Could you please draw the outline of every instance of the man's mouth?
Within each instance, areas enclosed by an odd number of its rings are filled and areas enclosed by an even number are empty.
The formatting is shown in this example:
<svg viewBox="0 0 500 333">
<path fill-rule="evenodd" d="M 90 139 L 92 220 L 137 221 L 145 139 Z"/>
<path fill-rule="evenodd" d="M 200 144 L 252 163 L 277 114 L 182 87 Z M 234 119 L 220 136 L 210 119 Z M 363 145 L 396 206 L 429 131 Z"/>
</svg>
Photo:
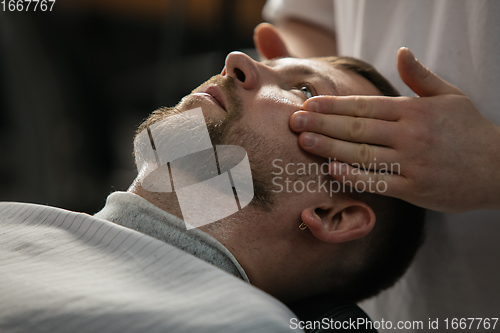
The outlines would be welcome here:
<svg viewBox="0 0 500 333">
<path fill-rule="evenodd" d="M 227 112 L 224 99 L 224 95 L 219 87 L 215 85 L 210 85 L 212 86 L 206 87 L 195 93 L 196 94 L 203 95 L 210 99 L 216 104 L 220 106 L 225 112 Z"/>
</svg>

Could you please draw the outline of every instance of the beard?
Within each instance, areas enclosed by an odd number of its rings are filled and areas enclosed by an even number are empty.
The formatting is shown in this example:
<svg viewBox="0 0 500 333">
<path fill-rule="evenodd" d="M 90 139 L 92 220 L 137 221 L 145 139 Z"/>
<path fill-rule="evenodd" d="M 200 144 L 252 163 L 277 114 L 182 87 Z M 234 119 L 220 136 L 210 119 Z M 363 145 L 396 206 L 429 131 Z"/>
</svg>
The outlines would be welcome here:
<svg viewBox="0 0 500 333">
<path fill-rule="evenodd" d="M 251 168 L 254 192 L 254 196 L 249 205 L 250 206 L 265 212 L 271 212 L 276 203 L 278 194 L 272 184 L 272 177 L 269 160 L 270 156 L 277 155 L 272 153 L 274 150 L 267 146 L 264 138 L 239 120 L 243 113 L 243 102 L 235 92 L 237 85 L 233 78 L 229 76 L 216 75 L 191 92 L 193 93 L 205 86 L 215 84 L 220 88 L 225 98 L 226 116 L 219 120 L 212 119 L 205 116 L 205 120 L 212 145 L 234 145 L 243 147 L 247 152 Z M 158 122 L 170 116 L 195 108 L 198 102 L 194 99 L 190 99 L 188 95 L 181 100 L 175 107 L 162 107 L 153 112 L 138 128 L 136 135 Z M 199 161 L 198 165 L 203 166 L 203 161 Z"/>
</svg>

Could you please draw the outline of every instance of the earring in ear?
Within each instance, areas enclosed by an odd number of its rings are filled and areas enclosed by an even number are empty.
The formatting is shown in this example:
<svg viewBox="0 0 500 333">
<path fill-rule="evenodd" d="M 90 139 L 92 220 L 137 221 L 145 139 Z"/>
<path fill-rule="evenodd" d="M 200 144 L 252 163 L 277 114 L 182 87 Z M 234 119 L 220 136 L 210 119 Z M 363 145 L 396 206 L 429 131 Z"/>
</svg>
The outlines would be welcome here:
<svg viewBox="0 0 500 333">
<path fill-rule="evenodd" d="M 303 230 L 307 229 L 307 225 L 303 222 L 299 225 L 299 229 L 302 230 Z"/>
</svg>

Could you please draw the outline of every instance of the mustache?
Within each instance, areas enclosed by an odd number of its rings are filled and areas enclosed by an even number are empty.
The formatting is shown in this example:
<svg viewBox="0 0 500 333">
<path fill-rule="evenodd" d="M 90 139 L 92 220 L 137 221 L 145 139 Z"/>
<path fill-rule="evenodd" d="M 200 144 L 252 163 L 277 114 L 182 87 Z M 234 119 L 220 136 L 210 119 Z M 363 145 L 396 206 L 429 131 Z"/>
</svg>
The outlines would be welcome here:
<svg viewBox="0 0 500 333">
<path fill-rule="evenodd" d="M 218 86 L 222 93 L 224 97 L 225 101 L 225 107 L 227 112 L 234 117 L 238 117 L 241 112 L 242 106 L 242 101 L 240 97 L 236 94 L 237 84 L 235 81 L 235 79 L 228 75 L 224 76 L 219 74 L 212 77 L 208 80 L 192 91 L 191 93 L 198 91 L 202 88 L 208 86 L 214 85 Z"/>
<path fill-rule="evenodd" d="M 191 94 L 206 86 L 213 85 L 217 85 L 224 97 L 227 114 L 223 121 L 215 121 L 210 119 L 206 119 L 210 135 L 214 138 L 217 144 L 221 142 L 231 124 L 233 124 L 235 120 L 239 118 L 242 113 L 242 108 L 243 104 L 241 98 L 236 94 L 237 84 L 233 78 L 229 76 L 223 76 L 219 74 L 214 76 L 192 91 Z M 135 138 L 144 130 L 170 116 L 182 113 L 180 106 L 184 100 L 184 97 L 175 107 L 163 107 L 159 108 L 149 115 L 147 119 L 141 123 L 136 132 Z M 190 106 L 188 100 L 186 107 Z"/>
</svg>

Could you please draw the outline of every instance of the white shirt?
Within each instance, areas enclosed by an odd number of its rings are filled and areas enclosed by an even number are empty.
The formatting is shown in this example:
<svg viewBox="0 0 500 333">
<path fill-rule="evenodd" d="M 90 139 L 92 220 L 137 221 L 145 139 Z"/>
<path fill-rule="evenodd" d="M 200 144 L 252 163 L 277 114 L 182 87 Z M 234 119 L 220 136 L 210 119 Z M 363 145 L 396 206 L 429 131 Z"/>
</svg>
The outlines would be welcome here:
<svg viewBox="0 0 500 333">
<path fill-rule="evenodd" d="M 293 17 L 316 23 L 331 31 L 335 31 L 339 54 L 360 58 L 370 63 L 392 82 L 403 95 L 415 96 L 399 77 L 396 66 L 396 54 L 399 47 L 408 46 L 419 60 L 439 76 L 458 87 L 469 96 L 479 111 L 494 123 L 500 126 L 500 1 L 474 0 L 387 0 L 383 1 L 347 0 L 314 0 L 310 1 L 284 0 L 268 0 L 263 12 L 264 18 L 273 22 L 284 17 Z M 394 287 L 376 298 L 360 304 L 373 320 L 391 320 L 395 323 L 399 320 L 421 320 L 424 324 L 424 331 L 437 331 L 428 329 L 428 320 L 439 318 L 440 330 L 445 328 L 444 319 L 476 317 L 480 318 L 499 317 L 500 301 L 500 211 L 485 210 L 458 214 L 446 214 L 429 212 L 427 220 L 427 240 L 408 272 Z M 500 331 L 499 322 L 494 331 Z M 463 177 L 475 177 L 471 174 Z"/>
<path fill-rule="evenodd" d="M 88 215 L 46 206 L 17 203 L 0 203 L 0 331 L 5 332 L 183 332 L 187 333 L 200 332 L 290 332 L 290 320 L 295 317 L 289 309 L 276 299 L 236 277 L 194 256 L 160 240 L 111 222 Z M 160 216 L 168 223 L 176 223 L 175 218 L 131 193 L 114 194 L 114 200 L 123 201 L 129 219 L 142 218 L 145 210 Z M 212 243 L 206 246 L 214 252 L 225 253 L 221 246 Z M 114 212 L 119 219 L 120 212 Z"/>
</svg>

